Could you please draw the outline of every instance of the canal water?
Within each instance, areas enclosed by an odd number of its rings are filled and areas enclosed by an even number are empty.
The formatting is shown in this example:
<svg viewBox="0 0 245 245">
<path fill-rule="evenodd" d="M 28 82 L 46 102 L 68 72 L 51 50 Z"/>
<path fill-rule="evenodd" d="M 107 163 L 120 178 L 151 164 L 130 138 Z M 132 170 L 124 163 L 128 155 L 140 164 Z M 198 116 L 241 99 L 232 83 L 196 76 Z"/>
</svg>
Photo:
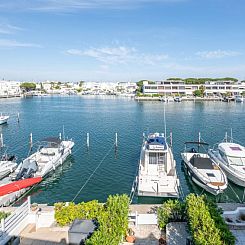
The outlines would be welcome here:
<svg viewBox="0 0 245 245">
<path fill-rule="evenodd" d="M 9 148 L 8 152 L 16 154 L 19 161 L 27 156 L 29 148 L 28 142 L 30 133 L 32 133 L 34 142 L 50 136 L 57 136 L 65 129 L 65 137 L 72 138 L 75 142 L 72 156 L 58 169 L 31 192 L 33 202 L 52 204 L 61 201 L 71 201 L 80 190 L 74 202 L 88 201 L 94 199 L 104 202 L 109 194 L 124 193 L 130 194 L 138 164 L 143 132 L 164 132 L 164 102 L 137 102 L 132 99 L 109 96 L 50 96 L 44 97 L 5 99 L 0 99 L 0 112 L 10 114 L 8 125 L 0 125 L 0 131 L 4 137 L 4 142 Z M 166 112 L 167 132 L 173 131 L 173 150 L 177 165 L 177 170 L 182 188 L 185 195 L 191 192 L 202 193 L 203 191 L 190 181 L 186 175 L 182 166 L 180 154 L 184 148 L 184 141 L 198 140 L 198 134 L 200 130 L 203 139 L 212 145 L 222 140 L 227 132 L 232 128 L 234 138 L 245 145 L 245 105 L 236 103 L 213 102 L 182 102 L 180 103 L 169 103 L 165 105 Z M 225 193 L 216 198 L 217 201 L 228 202 L 238 202 L 243 200 L 244 189 L 231 183 Z M 144 203 L 160 202 L 154 199 L 136 198 L 133 202 Z M 116 152 L 113 147 L 116 131 L 118 135 L 118 148 Z M 81 189 L 99 163 L 101 165 L 85 186 Z M 90 145 L 87 149 L 86 133 L 90 133 Z M 20 123 L 16 122 L 18 112 L 20 116 Z"/>
</svg>

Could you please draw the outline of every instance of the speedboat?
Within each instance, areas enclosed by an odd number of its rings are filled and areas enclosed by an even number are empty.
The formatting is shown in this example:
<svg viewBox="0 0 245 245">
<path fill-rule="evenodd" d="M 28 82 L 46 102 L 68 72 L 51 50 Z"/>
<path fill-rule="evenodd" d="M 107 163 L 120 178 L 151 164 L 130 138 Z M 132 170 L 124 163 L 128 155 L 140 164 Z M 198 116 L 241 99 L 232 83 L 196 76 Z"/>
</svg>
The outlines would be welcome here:
<svg viewBox="0 0 245 245">
<path fill-rule="evenodd" d="M 227 178 L 236 184 L 240 186 L 245 187 L 245 147 L 239 144 L 231 142 L 222 142 L 212 149 L 209 150 L 209 156 L 215 161 L 216 161 L 223 170 L 227 176 Z"/>
<path fill-rule="evenodd" d="M 9 116 L 3 116 L 1 113 L 0 118 L 0 125 L 3 124 L 7 123 L 7 122 L 9 118 Z"/>
<path fill-rule="evenodd" d="M 157 133 L 153 133 L 148 135 L 148 137 L 144 138 L 142 146 L 140 158 L 138 176 L 137 183 L 137 192 L 138 196 L 159 197 L 179 197 L 179 180 L 177 176 L 176 169 L 176 163 L 173 156 L 171 147 L 169 147 L 164 134 Z"/>
<path fill-rule="evenodd" d="M 0 160 L 0 179 L 1 179 L 7 176 L 14 171 L 17 167 L 16 159 L 15 156 L 9 156 L 5 153 Z"/>
<path fill-rule="evenodd" d="M 174 101 L 177 102 L 181 102 L 182 100 L 182 98 L 180 97 L 174 97 Z"/>
<path fill-rule="evenodd" d="M 15 171 L 11 177 L 13 180 L 17 180 L 30 178 L 37 177 L 41 177 L 43 178 L 62 164 L 71 153 L 74 143 L 72 140 L 62 140 L 59 138 L 50 137 L 43 140 L 39 146 L 37 151 L 33 154 L 28 157 L 20 163 Z"/>
<path fill-rule="evenodd" d="M 208 192 L 214 195 L 217 195 L 221 193 L 226 189 L 228 185 L 227 178 L 225 174 L 214 159 L 213 161 L 206 152 L 205 147 L 209 145 L 204 142 L 185 142 L 185 151 L 181 155 L 188 174 L 192 180 L 196 184 Z M 205 152 L 204 154 L 200 149 L 201 145 L 204 148 Z M 189 146 L 193 146 L 190 149 Z"/>
<path fill-rule="evenodd" d="M 242 103 L 244 100 L 243 96 L 235 96 L 235 102 L 240 103 Z"/>
</svg>

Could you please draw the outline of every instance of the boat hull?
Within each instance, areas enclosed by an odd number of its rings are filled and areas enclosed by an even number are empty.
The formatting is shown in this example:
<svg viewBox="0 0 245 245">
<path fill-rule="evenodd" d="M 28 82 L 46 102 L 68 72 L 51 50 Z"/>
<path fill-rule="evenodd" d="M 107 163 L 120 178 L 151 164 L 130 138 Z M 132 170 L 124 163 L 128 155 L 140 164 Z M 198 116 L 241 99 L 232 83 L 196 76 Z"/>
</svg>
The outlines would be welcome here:
<svg viewBox="0 0 245 245">
<path fill-rule="evenodd" d="M 218 158 L 212 151 L 209 151 L 209 153 L 210 157 L 217 161 L 218 162 L 220 167 L 224 172 L 229 180 L 236 184 L 236 185 L 240 186 L 245 187 L 245 177 L 243 177 L 239 176 L 236 172 L 233 171 L 220 160 Z"/>
<path fill-rule="evenodd" d="M 1 186 L 0 187 L 0 196 L 2 196 L 18 191 L 32 186 L 41 182 L 42 180 L 42 178 L 40 177 L 34 177 L 36 178 L 32 178 L 16 181 L 12 182 L 8 184 Z"/>
<path fill-rule="evenodd" d="M 2 118 L 0 118 L 0 125 L 5 124 L 6 124 L 9 118 L 7 115 L 6 117 Z"/>
<path fill-rule="evenodd" d="M 212 187 L 212 186 L 206 184 L 193 170 L 190 166 L 188 160 L 182 155 L 182 159 L 186 170 L 188 175 L 193 182 L 200 187 L 213 195 L 217 195 L 223 193 L 223 192 L 226 188 L 221 189 L 216 187 Z"/>
</svg>

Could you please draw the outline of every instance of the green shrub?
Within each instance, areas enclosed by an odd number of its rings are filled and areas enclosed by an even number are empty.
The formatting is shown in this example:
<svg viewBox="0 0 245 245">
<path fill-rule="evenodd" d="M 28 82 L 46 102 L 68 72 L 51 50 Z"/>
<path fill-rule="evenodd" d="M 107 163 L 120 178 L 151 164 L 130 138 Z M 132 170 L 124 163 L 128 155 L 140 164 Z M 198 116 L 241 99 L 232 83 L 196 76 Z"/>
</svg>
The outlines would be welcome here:
<svg viewBox="0 0 245 245">
<path fill-rule="evenodd" d="M 85 203 L 83 202 L 76 205 L 72 202 L 67 205 L 64 203 L 56 203 L 55 206 L 55 219 L 58 224 L 62 226 L 70 224 L 76 219 L 94 219 L 103 211 L 103 207 L 101 203 L 100 205 L 97 200 L 95 200 Z"/>
<path fill-rule="evenodd" d="M 109 196 L 106 203 L 104 207 L 104 211 L 98 217 L 99 229 L 94 233 L 90 239 L 86 241 L 86 245 L 118 245 L 126 234 L 128 226 L 129 201 L 129 197 L 126 195 L 116 195 L 114 196 Z"/>
<path fill-rule="evenodd" d="M 0 212 L 0 220 L 5 219 L 12 213 L 1 211 Z"/>
<path fill-rule="evenodd" d="M 164 229 L 169 222 L 176 221 L 183 221 L 186 219 L 185 210 L 185 204 L 180 202 L 179 200 L 168 200 L 167 202 L 163 203 L 163 205 L 162 206 L 158 208 L 157 212 L 159 228 Z"/>
<path fill-rule="evenodd" d="M 198 245 L 222 245 L 223 243 L 221 239 L 221 233 L 219 229 L 217 228 L 215 223 L 210 214 L 209 209 L 205 202 L 205 197 L 203 196 L 196 196 L 195 194 L 191 194 L 187 196 L 186 200 L 186 204 L 188 220 L 190 231 L 192 235 L 195 244 Z"/>
<path fill-rule="evenodd" d="M 221 240 L 222 240 L 224 245 L 234 245 L 236 240 L 234 236 L 230 230 L 229 229 L 222 216 L 221 217 L 222 211 L 222 209 L 218 208 L 216 204 L 213 201 L 206 199 L 206 202 L 211 216 L 215 223 L 216 228 L 218 228 L 220 232 Z"/>
</svg>

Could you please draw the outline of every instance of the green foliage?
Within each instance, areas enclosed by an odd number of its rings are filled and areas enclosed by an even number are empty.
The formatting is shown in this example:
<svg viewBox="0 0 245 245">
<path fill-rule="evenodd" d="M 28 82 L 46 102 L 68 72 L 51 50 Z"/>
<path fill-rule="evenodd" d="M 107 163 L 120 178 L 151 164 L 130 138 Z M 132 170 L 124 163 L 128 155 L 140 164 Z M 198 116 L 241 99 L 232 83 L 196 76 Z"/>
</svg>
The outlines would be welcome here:
<svg viewBox="0 0 245 245">
<path fill-rule="evenodd" d="M 221 217 L 222 211 L 222 209 L 218 208 L 216 204 L 213 201 L 209 200 L 206 197 L 206 203 L 209 210 L 211 216 L 215 223 L 216 228 L 218 228 L 220 232 L 221 240 L 222 240 L 224 245 L 234 245 L 235 243 L 235 238 L 231 231 L 229 229 L 222 216 Z"/>
<path fill-rule="evenodd" d="M 103 207 L 101 203 L 100 205 L 97 200 L 95 200 L 85 203 L 83 202 L 76 205 L 75 204 L 71 202 L 67 207 L 65 203 L 56 203 L 55 206 L 55 219 L 57 223 L 61 226 L 64 226 L 72 223 L 75 219 L 79 218 L 80 219 L 94 219 L 103 211 Z"/>
<path fill-rule="evenodd" d="M 84 81 L 80 81 L 79 83 L 79 87 L 83 87 L 83 86 L 85 82 Z"/>
<path fill-rule="evenodd" d="M 75 219 L 95 219 L 99 222 L 99 227 L 97 231 L 95 231 L 91 238 L 86 241 L 86 245 L 118 245 L 126 234 L 128 227 L 129 200 L 128 195 L 116 195 L 112 196 L 109 196 L 105 205 L 99 204 L 97 200 L 92 201 L 85 203 L 83 202 L 76 205 L 70 202 L 68 206 L 64 203 L 55 203 L 55 218 L 57 223 L 62 226 L 71 224 Z"/>
<path fill-rule="evenodd" d="M 106 245 L 118 245 L 122 240 L 122 239 L 126 234 L 128 226 L 129 199 L 128 195 L 116 195 L 114 196 L 109 196 L 106 203 L 104 207 L 104 212 L 101 212 L 97 219 L 99 223 L 99 229 L 94 233 L 90 239 L 86 241 L 86 245 L 99 245 L 97 244 Z"/>
<path fill-rule="evenodd" d="M 22 89 L 27 90 L 25 91 L 35 90 L 36 88 L 36 84 L 34 83 L 25 82 L 21 84 L 20 87 Z"/>
<path fill-rule="evenodd" d="M 0 212 L 0 220 L 7 218 L 11 213 L 7 212 L 8 213 L 1 211 Z"/>
<path fill-rule="evenodd" d="M 185 79 L 179 78 L 168 78 L 167 80 L 179 81 L 183 81 Z"/>
<path fill-rule="evenodd" d="M 199 89 L 197 91 L 196 89 L 193 93 L 194 96 L 198 97 L 202 97 L 203 95 L 202 91 Z"/>
<path fill-rule="evenodd" d="M 186 219 L 185 208 L 185 204 L 180 202 L 179 200 L 168 200 L 157 210 L 158 222 L 160 228 L 163 229 L 164 229 L 169 222 L 176 221 L 183 221 Z"/>
<path fill-rule="evenodd" d="M 186 203 L 187 213 L 190 231 L 192 235 L 195 244 L 198 245 L 222 245 L 223 243 L 221 239 L 221 234 L 220 230 L 216 227 L 215 221 L 213 220 L 209 211 L 209 209 L 205 202 L 205 197 L 203 196 L 197 196 L 194 194 L 189 194 L 186 199 Z"/>
</svg>

